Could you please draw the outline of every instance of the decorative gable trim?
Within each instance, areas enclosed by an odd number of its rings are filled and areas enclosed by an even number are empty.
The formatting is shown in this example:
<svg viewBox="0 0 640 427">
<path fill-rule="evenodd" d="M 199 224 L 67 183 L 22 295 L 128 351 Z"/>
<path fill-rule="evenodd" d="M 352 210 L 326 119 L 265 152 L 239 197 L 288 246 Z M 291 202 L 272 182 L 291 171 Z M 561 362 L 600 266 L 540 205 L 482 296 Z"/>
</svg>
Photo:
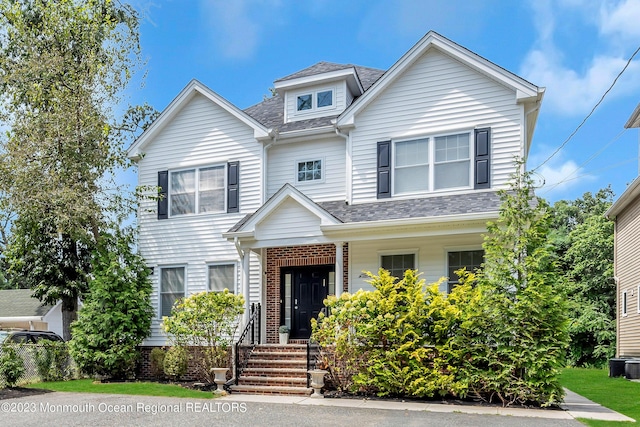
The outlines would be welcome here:
<svg viewBox="0 0 640 427">
<path fill-rule="evenodd" d="M 233 228 L 228 233 L 223 233 L 223 238 L 232 239 L 236 237 L 246 237 L 253 236 L 256 226 L 260 223 L 275 211 L 287 200 L 293 200 L 313 214 L 320 218 L 320 225 L 333 225 L 342 223 L 336 218 L 305 195 L 291 184 L 287 183 L 266 202 L 253 214 L 247 219 L 242 219 L 243 223 L 238 227 Z"/>
<path fill-rule="evenodd" d="M 153 139 L 191 100 L 195 95 L 199 94 L 204 96 L 211 101 L 254 130 L 254 137 L 258 140 L 270 138 L 270 130 L 265 127 L 241 110 L 197 80 L 193 79 L 165 109 L 160 115 L 129 148 L 126 153 L 128 158 L 135 160 L 141 158 L 144 149 Z"/>
<path fill-rule="evenodd" d="M 545 90 L 506 70 L 435 32 L 430 31 L 392 66 L 378 81 L 339 116 L 336 122 L 338 128 L 353 126 L 355 122 L 354 116 L 365 108 L 396 80 L 412 65 L 430 49 L 435 48 L 492 79 L 514 90 L 516 102 L 530 102 L 541 101 Z"/>
</svg>

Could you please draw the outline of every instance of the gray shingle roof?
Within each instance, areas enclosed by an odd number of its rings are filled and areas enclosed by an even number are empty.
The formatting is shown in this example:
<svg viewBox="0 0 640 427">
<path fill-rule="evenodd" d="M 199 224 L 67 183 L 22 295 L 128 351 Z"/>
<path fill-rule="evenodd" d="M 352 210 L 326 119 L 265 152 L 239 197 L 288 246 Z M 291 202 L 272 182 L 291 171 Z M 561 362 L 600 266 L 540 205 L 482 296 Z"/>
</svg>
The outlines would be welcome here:
<svg viewBox="0 0 640 427">
<path fill-rule="evenodd" d="M 417 218 L 492 212 L 498 212 L 501 204 L 500 195 L 496 192 L 474 192 L 464 194 L 400 200 L 391 200 L 351 205 L 347 205 L 344 201 L 320 202 L 316 204 L 343 223 L 368 222 L 386 220 Z M 228 231 L 236 233 L 254 214 L 248 214 Z"/>
<path fill-rule="evenodd" d="M 53 306 L 43 306 L 39 300 L 31 296 L 33 291 L 29 289 L 13 289 L 9 290 L 0 290 L 0 317 L 39 316 L 44 316 Z"/>
<path fill-rule="evenodd" d="M 288 123 L 284 123 L 284 101 L 278 94 L 261 102 L 245 109 L 244 112 L 266 127 L 274 129 L 280 132 L 284 132 L 322 127 L 331 125 L 331 120 L 338 116 L 325 117 Z M 342 69 L 354 68 L 362 86 L 365 91 L 369 89 L 386 71 L 373 68 L 357 66 L 350 64 L 340 64 L 325 62 L 320 62 L 312 66 L 278 80 L 275 82 L 314 75 Z"/>
<path fill-rule="evenodd" d="M 344 223 L 427 217 L 434 217 L 448 215 L 457 215 L 498 211 L 501 203 L 499 195 L 495 192 L 476 192 L 460 195 L 450 195 L 425 198 L 398 200 L 348 205 L 344 201 L 322 202 L 318 203 L 319 206 Z"/>
</svg>

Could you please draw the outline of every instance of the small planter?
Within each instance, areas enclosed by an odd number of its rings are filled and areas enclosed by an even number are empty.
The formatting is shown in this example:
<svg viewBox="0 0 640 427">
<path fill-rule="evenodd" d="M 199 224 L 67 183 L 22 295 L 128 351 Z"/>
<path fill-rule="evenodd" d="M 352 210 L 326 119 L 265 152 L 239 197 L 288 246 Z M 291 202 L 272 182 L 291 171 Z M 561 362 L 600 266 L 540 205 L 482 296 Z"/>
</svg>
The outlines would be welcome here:
<svg viewBox="0 0 640 427">
<path fill-rule="evenodd" d="M 324 377 L 329 371 L 318 369 L 317 369 L 307 371 L 311 376 L 311 386 L 314 390 L 314 393 L 309 397 L 316 398 L 323 398 L 325 397 L 321 394 L 321 390 L 324 385 Z"/>
<path fill-rule="evenodd" d="M 228 370 L 228 368 L 224 367 L 226 368 L 212 368 L 212 370 L 214 374 L 214 381 L 218 387 L 218 390 L 221 390 L 223 385 L 226 383 L 226 374 Z"/>
<path fill-rule="evenodd" d="M 290 329 L 287 325 L 283 325 L 279 327 L 279 343 L 280 345 L 284 345 L 288 344 Z"/>
</svg>

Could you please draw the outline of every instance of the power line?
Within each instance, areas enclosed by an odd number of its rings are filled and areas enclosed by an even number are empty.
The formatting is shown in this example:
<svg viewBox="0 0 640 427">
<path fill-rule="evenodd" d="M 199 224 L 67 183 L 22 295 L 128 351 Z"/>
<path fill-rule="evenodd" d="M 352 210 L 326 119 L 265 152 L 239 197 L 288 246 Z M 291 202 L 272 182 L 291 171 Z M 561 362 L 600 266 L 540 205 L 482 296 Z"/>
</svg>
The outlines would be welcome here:
<svg viewBox="0 0 640 427">
<path fill-rule="evenodd" d="M 561 150 L 566 146 L 566 145 L 580 129 L 603 101 L 607 94 L 611 91 L 618 80 L 630 65 L 633 59 L 640 50 L 640 45 L 631 56 L 623 68 L 615 78 L 610 86 L 604 93 L 599 100 L 588 114 L 577 127 L 551 155 L 539 165 L 531 171 L 535 171 L 541 167 L 545 164 L 552 158 Z"/>
<path fill-rule="evenodd" d="M 557 183 L 554 183 L 549 189 L 545 188 L 542 194 L 546 194 L 553 190 L 554 188 L 563 183 L 566 182 L 585 177 L 591 176 L 591 174 L 581 174 L 583 175 L 576 176 L 572 178 L 566 179 Z M 623 165 L 627 164 L 636 160 L 635 158 L 631 158 L 614 164 L 594 171 L 594 173 L 597 173 L 609 170 L 617 167 Z"/>
<path fill-rule="evenodd" d="M 553 189 L 563 183 L 573 180 L 575 178 L 570 178 L 574 175 L 586 165 L 598 156 L 621 137 L 625 133 L 627 129 L 623 129 L 622 131 L 606 144 L 599 150 L 586 160 L 570 173 L 565 177 L 561 180 L 557 182 L 552 184 L 545 192 L 551 191 Z M 586 176 L 585 174 L 580 176 Z M 630 160 L 635 160 L 634 158 Z M 622 163 L 627 163 L 626 161 Z"/>
</svg>

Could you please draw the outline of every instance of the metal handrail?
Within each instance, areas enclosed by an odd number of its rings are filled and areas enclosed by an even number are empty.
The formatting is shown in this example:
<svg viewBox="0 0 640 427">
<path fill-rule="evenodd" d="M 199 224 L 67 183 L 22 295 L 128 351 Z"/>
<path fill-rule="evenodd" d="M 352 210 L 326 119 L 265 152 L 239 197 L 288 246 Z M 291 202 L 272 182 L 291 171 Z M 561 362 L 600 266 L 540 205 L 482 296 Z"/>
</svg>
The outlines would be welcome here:
<svg viewBox="0 0 640 427">
<path fill-rule="evenodd" d="M 260 317 L 261 307 L 260 303 L 251 303 L 251 315 L 248 322 L 235 345 L 235 384 L 237 385 L 240 376 L 247 364 L 249 357 L 244 358 L 243 362 L 241 365 L 240 356 L 240 345 L 244 342 L 247 337 L 249 337 L 249 343 L 251 346 L 249 350 L 249 356 L 254 349 L 256 344 L 261 341 L 261 332 Z"/>
<path fill-rule="evenodd" d="M 311 377 L 309 373 L 310 369 L 315 369 L 317 361 L 317 356 L 319 345 L 314 341 L 312 345 L 312 339 L 309 339 L 306 344 L 307 360 L 307 388 L 311 387 Z M 311 347 L 313 346 L 314 350 L 313 355 L 313 362 L 312 359 Z"/>
</svg>

